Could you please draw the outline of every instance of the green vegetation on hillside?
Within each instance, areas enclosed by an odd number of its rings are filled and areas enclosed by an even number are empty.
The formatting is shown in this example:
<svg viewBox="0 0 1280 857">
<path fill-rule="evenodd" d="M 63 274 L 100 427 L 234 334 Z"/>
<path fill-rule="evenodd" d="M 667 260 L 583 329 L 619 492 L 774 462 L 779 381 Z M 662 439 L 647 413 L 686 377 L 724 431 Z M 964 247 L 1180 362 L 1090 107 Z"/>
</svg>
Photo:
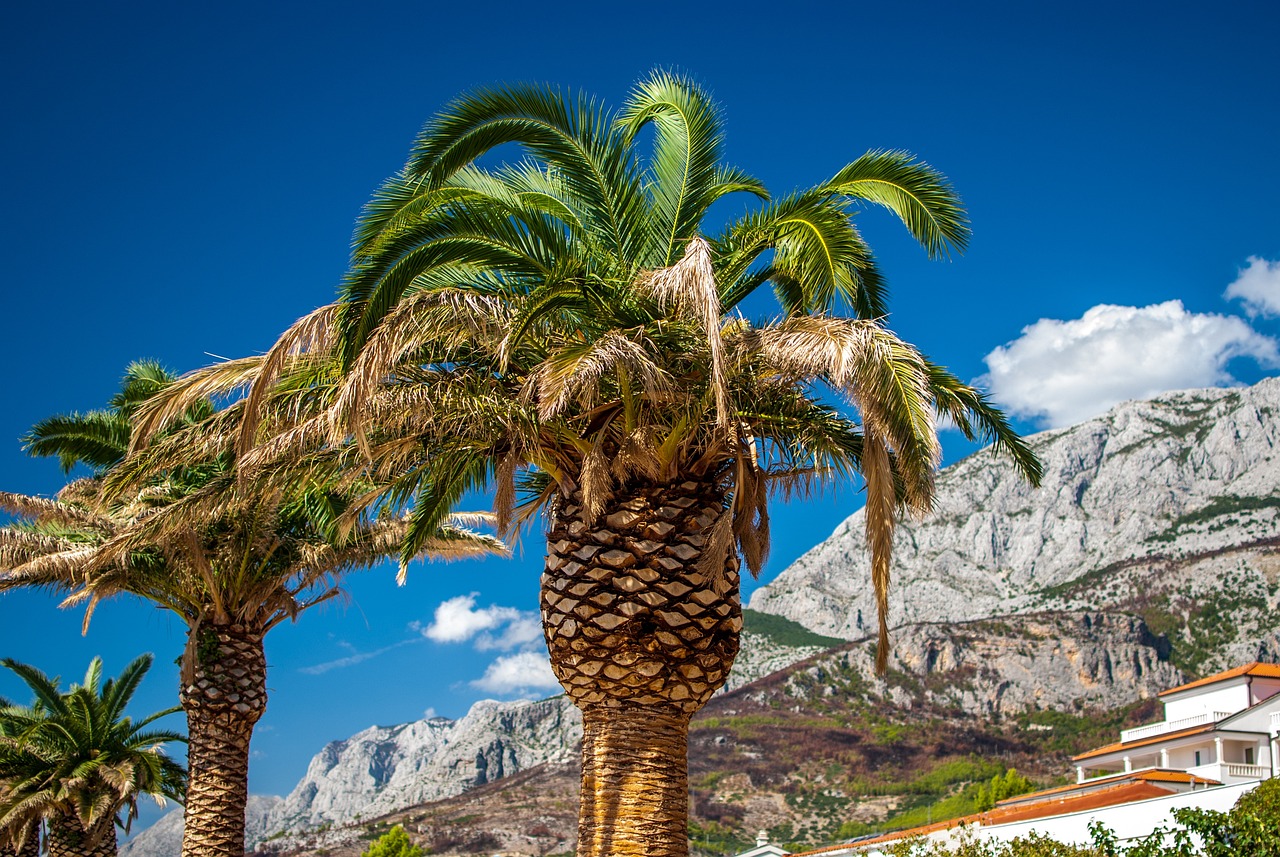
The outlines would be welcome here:
<svg viewBox="0 0 1280 857">
<path fill-rule="evenodd" d="M 1184 529 L 1200 524 L 1216 521 L 1209 528 L 1212 532 L 1239 523 L 1235 518 L 1224 521 L 1216 520 L 1224 516 L 1245 512 L 1276 508 L 1280 508 L 1280 492 L 1274 492 L 1270 495 L 1262 497 L 1228 495 L 1215 496 L 1204 506 L 1174 519 L 1164 531 L 1148 538 L 1147 542 L 1172 542 L 1179 537 Z"/>
<path fill-rule="evenodd" d="M 422 857 L 424 852 L 420 847 L 413 844 L 402 826 L 396 825 L 378 839 L 363 853 L 362 857 Z"/>
<path fill-rule="evenodd" d="M 744 625 L 746 631 L 766 637 L 780 645 L 795 647 L 813 647 L 830 648 L 845 644 L 847 640 L 818 634 L 793 621 L 783 617 L 747 609 L 742 610 Z"/>
</svg>

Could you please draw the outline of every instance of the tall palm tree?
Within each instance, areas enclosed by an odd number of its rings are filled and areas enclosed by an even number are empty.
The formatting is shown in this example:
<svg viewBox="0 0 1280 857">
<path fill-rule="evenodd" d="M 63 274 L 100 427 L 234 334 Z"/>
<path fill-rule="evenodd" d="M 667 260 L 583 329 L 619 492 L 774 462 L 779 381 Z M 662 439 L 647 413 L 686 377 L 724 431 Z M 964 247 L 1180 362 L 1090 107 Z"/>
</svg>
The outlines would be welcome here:
<svg viewBox="0 0 1280 857">
<path fill-rule="evenodd" d="M 156 720 L 180 710 L 175 707 L 135 721 L 124 712 L 153 659 L 145 654 L 128 665 L 119 677 L 102 682 L 102 662 L 94 658 L 82 683 L 62 692 L 57 681 L 31 666 L 6 659 L 1 663 L 22 678 L 36 697 L 32 706 L 22 707 L 0 700 L 0 782 L 6 784 L 0 800 L 0 838 L 7 838 L 16 851 L 25 846 L 41 821 L 47 825 L 50 856 L 111 857 L 116 854 L 115 824 L 129 825 L 137 814 L 138 797 L 144 794 L 181 801 L 185 792 L 186 770 L 162 751 L 164 743 L 185 740 L 179 733 L 149 728 Z"/>
<path fill-rule="evenodd" d="M 969 233 L 963 207 L 941 174 L 904 152 L 867 152 L 815 187 L 773 199 L 759 181 L 723 163 L 719 110 L 694 83 L 658 72 L 639 84 L 617 114 L 589 98 L 528 86 L 464 95 L 426 124 L 404 169 L 378 191 L 356 228 L 352 266 L 339 303 L 303 319 L 266 357 L 258 386 L 267 390 L 286 356 L 331 337 L 348 376 L 331 409 L 292 431 L 293 437 L 351 438 L 414 506 L 404 551 L 411 555 L 469 489 L 492 485 L 501 527 L 546 513 L 548 549 L 540 603 L 552 667 L 585 719 L 579 855 L 686 854 L 686 752 L 688 720 L 724 682 L 735 655 L 740 631 L 739 556 L 758 574 L 769 547 L 768 500 L 860 474 L 865 484 L 872 585 L 881 605 L 879 662 L 888 657 L 886 604 L 892 532 L 898 514 L 928 512 L 939 451 L 934 421 L 941 412 L 969 437 L 989 439 L 1032 482 L 1040 477 L 1036 459 L 985 397 L 884 328 L 886 286 L 852 218 L 863 202 L 895 213 L 932 257 L 963 248 Z M 754 207 L 721 229 L 706 221 L 713 204 L 738 191 L 755 197 Z M 763 287 L 777 299 L 778 318 L 752 323 L 740 310 Z M 492 164 L 510 144 L 526 155 L 517 163 Z M 257 437 L 251 408 L 244 437 Z"/>
<path fill-rule="evenodd" d="M 243 854 L 249 742 L 267 703 L 264 635 L 278 624 L 339 595 L 342 575 L 399 552 L 408 528 L 406 520 L 388 513 L 359 513 L 352 502 L 374 486 L 347 473 L 308 467 L 303 458 L 295 459 L 269 490 L 238 480 L 232 443 L 238 434 L 239 404 L 217 410 L 198 394 L 178 410 L 184 420 L 167 420 L 146 446 L 104 464 L 96 477 L 71 483 L 55 501 L 0 493 L 0 506 L 22 517 L 17 525 L 0 531 L 0 591 L 21 586 L 47 587 L 67 594 L 64 605 L 87 604 L 86 625 L 100 599 L 126 593 L 146 598 L 178 614 L 189 630 L 181 662 L 180 701 L 188 720 L 190 781 L 185 811 L 184 857 Z M 444 521 L 409 555 L 452 558 L 504 551 L 500 542 Z M 223 374 L 243 371 L 242 363 L 218 367 Z M 306 398 L 315 386 L 305 384 L 293 401 Z M 41 452 L 63 454 L 65 448 L 54 443 Z M 78 450 L 70 449 L 62 460 L 78 459 Z M 145 411 L 128 413 L 131 424 Z"/>
</svg>

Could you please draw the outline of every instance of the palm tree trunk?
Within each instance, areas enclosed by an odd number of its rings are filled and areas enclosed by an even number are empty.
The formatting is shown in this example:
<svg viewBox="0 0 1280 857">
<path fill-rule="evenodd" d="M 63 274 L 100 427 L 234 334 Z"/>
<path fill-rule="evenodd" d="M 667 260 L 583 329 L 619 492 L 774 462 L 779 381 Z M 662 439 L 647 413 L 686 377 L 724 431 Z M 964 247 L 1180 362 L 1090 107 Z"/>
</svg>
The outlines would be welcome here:
<svg viewBox="0 0 1280 857">
<path fill-rule="evenodd" d="M 25 840 L 20 849 L 13 843 L 6 841 L 0 841 L 0 857 L 40 857 L 39 825 L 34 825 L 28 831 Z M 9 830 L 4 833 L 9 834 Z"/>
<path fill-rule="evenodd" d="M 48 857 L 116 857 L 117 847 L 114 814 L 99 821 L 92 830 L 87 831 L 73 811 L 49 819 L 47 845 Z"/>
<path fill-rule="evenodd" d="M 580 495 L 567 496 L 553 513 L 541 598 L 544 631 L 556 677 L 585 716 L 578 857 L 687 856 L 687 737 L 689 720 L 724 683 L 737 651 L 741 620 L 736 556 L 727 557 L 723 574 L 709 578 L 698 568 L 704 549 L 711 546 L 713 529 L 725 513 L 725 493 L 717 482 L 691 482 L 644 486 L 611 502 L 596 523 L 585 520 Z"/>
<path fill-rule="evenodd" d="M 262 635 L 238 624 L 197 623 L 189 633 L 183 661 L 181 702 L 188 719 L 188 756 L 189 776 L 182 850 L 182 857 L 244 857 L 245 815 L 248 793 L 249 747 L 253 729 L 266 707 L 266 667 Z"/>
<path fill-rule="evenodd" d="M 582 781 L 578 855 L 679 855 L 687 853 L 687 806 L 688 802 L 687 755 L 688 716 L 637 706 L 620 707 L 594 706 L 584 709 L 584 731 Z"/>
<path fill-rule="evenodd" d="M 40 845 L 38 831 L 33 830 L 28 836 L 21 849 L 15 851 L 16 857 L 39 857 L 40 853 Z"/>
</svg>

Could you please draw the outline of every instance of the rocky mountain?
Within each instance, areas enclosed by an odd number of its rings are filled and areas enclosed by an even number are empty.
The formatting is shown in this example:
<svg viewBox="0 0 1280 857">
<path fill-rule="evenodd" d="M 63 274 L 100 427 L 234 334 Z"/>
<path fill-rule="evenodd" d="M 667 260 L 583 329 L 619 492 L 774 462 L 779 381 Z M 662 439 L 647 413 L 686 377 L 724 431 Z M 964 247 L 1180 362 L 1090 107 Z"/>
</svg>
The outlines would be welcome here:
<svg viewBox="0 0 1280 857">
<path fill-rule="evenodd" d="M 1113 739 L 1115 729 L 1151 718 L 1157 692 L 1184 679 L 1163 657 L 1164 644 L 1136 617 L 1092 612 L 1035 614 L 951 625 L 919 624 L 903 628 L 886 678 L 874 677 L 874 645 L 869 639 L 829 649 L 713 699 L 692 723 L 690 747 L 694 839 L 706 853 L 741 851 L 761 828 L 769 830 L 774 841 L 820 844 L 830 841 L 846 823 L 886 822 L 1012 767 L 1045 783 L 1064 775 L 1071 753 Z M 272 839 L 258 845 L 262 855 L 357 857 L 370 840 L 393 824 L 403 824 L 415 841 L 435 854 L 563 854 L 574 849 L 577 766 L 552 763 L 535 767 L 439 801 L 403 807 L 387 815 Z"/>
<path fill-rule="evenodd" d="M 1280 600 L 1280 527 L 1280 379 L 1268 379 L 1251 388 L 1191 390 L 1121 404 L 1106 414 L 1073 427 L 1034 435 L 1028 440 L 1046 466 L 1043 486 L 1035 490 L 989 453 L 976 454 L 943 471 L 938 478 L 936 511 L 922 521 L 905 521 L 896 532 L 890 612 L 892 626 L 922 621 L 964 621 L 999 615 L 1058 609 L 1121 609 L 1142 615 L 1156 632 L 1170 635 L 1174 662 L 1193 672 L 1280 654 L 1272 616 Z M 858 512 L 751 598 L 752 609 L 787 617 L 819 633 L 855 640 L 866 635 L 876 622 L 862 512 Z"/>
<path fill-rule="evenodd" d="M 890 619 L 895 628 L 888 676 L 874 676 L 874 607 L 866 570 L 869 566 L 860 512 L 755 595 L 746 614 L 743 648 L 728 685 L 693 723 L 690 756 L 695 846 L 705 853 L 734 853 L 765 828 L 775 840 L 819 844 L 878 825 L 917 823 L 913 815 L 964 800 L 979 782 L 1012 766 L 1046 784 L 1065 774 L 1070 754 L 1113 739 L 1118 728 L 1154 719 L 1155 694 L 1188 678 L 1254 659 L 1280 659 L 1280 545 L 1279 378 L 1245 389 L 1188 391 L 1120 405 L 1101 418 L 1029 438 L 1045 465 L 1044 487 L 1032 489 L 988 453 L 978 453 L 939 474 L 937 511 L 923 522 L 906 521 L 897 532 Z M 433 853 L 559 854 L 573 849 L 579 715 L 562 697 L 539 702 L 479 703 L 459 721 L 436 719 L 370 729 L 321 750 L 292 794 L 261 812 L 254 839 L 261 854 L 357 856 L 370 838 L 398 822 Z M 177 854 L 172 845 L 149 847 L 146 832 L 130 846 L 133 857 Z"/>
<path fill-rule="evenodd" d="M 119 848 L 119 857 L 175 857 L 180 854 L 183 831 L 183 814 L 180 808 L 166 814 L 145 830 Z M 266 836 L 266 824 L 272 808 L 282 800 L 276 796 L 251 795 L 246 810 L 246 848 Z"/>
<path fill-rule="evenodd" d="M 248 810 L 251 846 L 270 841 L 280 845 L 307 839 L 302 833 L 377 817 L 399 809 L 448 798 L 538 766 L 577 763 L 582 733 L 581 715 L 564 696 L 538 701 L 480 701 L 461 719 L 432 718 L 394 726 L 373 726 L 344 740 L 331 742 L 312 759 L 303 778 L 286 798 L 258 798 Z M 742 651 L 726 686 L 727 692 L 841 642 L 816 635 L 777 617 L 759 616 L 749 622 L 765 624 L 765 630 L 744 629 Z M 170 813 L 129 843 L 128 857 L 168 857 L 180 851 L 182 820 L 181 810 Z"/>
</svg>

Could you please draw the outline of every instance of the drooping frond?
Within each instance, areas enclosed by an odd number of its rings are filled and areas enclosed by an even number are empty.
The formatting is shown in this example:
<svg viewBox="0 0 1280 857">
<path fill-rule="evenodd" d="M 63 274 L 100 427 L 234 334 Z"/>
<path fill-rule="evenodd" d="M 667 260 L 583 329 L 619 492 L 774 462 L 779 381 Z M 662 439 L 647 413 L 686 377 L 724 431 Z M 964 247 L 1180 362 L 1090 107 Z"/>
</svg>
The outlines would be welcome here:
<svg viewBox="0 0 1280 857">
<path fill-rule="evenodd" d="M 710 355 L 711 389 L 715 404 L 715 418 L 718 425 L 726 431 L 731 423 L 724 363 L 724 348 L 720 327 L 721 307 L 710 247 L 706 240 L 699 236 L 689 242 L 683 258 L 674 265 L 647 273 L 637 282 L 637 286 L 653 294 L 662 306 L 670 306 L 687 315 L 701 326 Z"/>
<path fill-rule="evenodd" d="M 263 358 L 257 356 L 222 361 L 186 374 L 158 391 L 139 407 L 134 417 L 131 450 L 142 448 L 151 443 L 156 434 L 185 420 L 196 410 L 199 416 L 206 416 L 210 410 L 209 401 L 236 391 L 247 389 L 257 377 L 262 367 Z"/>
<path fill-rule="evenodd" d="M 262 411 L 267 394 L 283 373 L 291 360 L 305 353 L 328 353 L 336 347 L 337 320 L 341 305 L 334 303 L 319 308 L 298 320 L 285 331 L 264 357 L 259 367 L 246 400 L 236 448 L 238 457 L 243 457 L 253 447 L 257 430 L 262 418 Z"/>
<path fill-rule="evenodd" d="M 1038 488 L 1043 474 L 1043 466 L 1029 446 L 1010 426 L 1004 414 L 992 404 L 987 396 L 972 386 L 964 383 L 943 367 L 928 363 L 929 381 L 937 412 L 951 421 L 967 439 L 991 444 L 993 451 L 1008 458 L 1031 485 Z"/>
<path fill-rule="evenodd" d="M 872 150 L 842 169 L 822 188 L 834 193 L 879 204 L 893 211 L 932 258 L 947 255 L 951 250 L 964 251 L 970 235 L 970 225 L 959 197 L 944 176 L 929 165 L 902 151 L 878 151 Z"/>
<path fill-rule="evenodd" d="M 701 89 L 666 72 L 657 72 L 636 86 L 616 120 L 626 135 L 626 145 L 632 145 L 639 131 L 651 124 L 656 129 L 653 156 L 648 160 L 652 249 L 638 261 L 648 266 L 663 267 L 675 264 L 680 242 L 697 235 L 707 209 L 723 192 L 720 168 L 723 145 L 723 136 L 717 108 Z M 745 176 L 734 176 L 736 183 L 745 187 L 749 181 Z"/>
</svg>

